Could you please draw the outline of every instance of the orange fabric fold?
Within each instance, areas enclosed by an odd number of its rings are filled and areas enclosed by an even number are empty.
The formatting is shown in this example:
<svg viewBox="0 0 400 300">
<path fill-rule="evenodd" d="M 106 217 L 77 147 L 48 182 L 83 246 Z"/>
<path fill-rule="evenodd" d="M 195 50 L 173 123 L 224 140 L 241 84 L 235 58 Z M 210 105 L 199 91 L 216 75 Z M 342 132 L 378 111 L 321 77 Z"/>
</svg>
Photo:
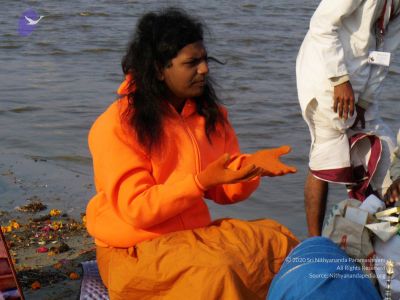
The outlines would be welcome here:
<svg viewBox="0 0 400 300">
<path fill-rule="evenodd" d="M 273 277 L 279 270 L 289 252 L 298 244 L 298 240 L 287 228 L 272 220 L 243 221 L 234 219 L 223 219 L 215 222 L 207 227 L 175 233 L 168 234 L 153 240 L 143 242 L 134 247 L 127 249 L 121 249 L 97 247 L 97 259 L 102 279 L 109 290 L 110 298 L 114 300 L 121 299 L 159 299 L 168 300 L 183 299 L 200 300 L 241 299 L 264 300 Z"/>
</svg>

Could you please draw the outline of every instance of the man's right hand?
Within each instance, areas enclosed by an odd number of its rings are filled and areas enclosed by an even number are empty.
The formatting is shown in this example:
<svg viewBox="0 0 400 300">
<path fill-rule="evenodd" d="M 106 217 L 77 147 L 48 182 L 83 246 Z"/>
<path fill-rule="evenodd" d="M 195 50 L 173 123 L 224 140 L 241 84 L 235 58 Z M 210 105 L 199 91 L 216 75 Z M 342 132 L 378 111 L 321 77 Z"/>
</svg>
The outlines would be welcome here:
<svg viewBox="0 0 400 300">
<path fill-rule="evenodd" d="M 354 93 L 350 81 L 348 81 L 334 87 L 334 102 L 333 109 L 335 113 L 338 113 L 339 117 L 346 120 L 350 117 L 352 117 L 354 113 L 355 101 Z"/>
</svg>

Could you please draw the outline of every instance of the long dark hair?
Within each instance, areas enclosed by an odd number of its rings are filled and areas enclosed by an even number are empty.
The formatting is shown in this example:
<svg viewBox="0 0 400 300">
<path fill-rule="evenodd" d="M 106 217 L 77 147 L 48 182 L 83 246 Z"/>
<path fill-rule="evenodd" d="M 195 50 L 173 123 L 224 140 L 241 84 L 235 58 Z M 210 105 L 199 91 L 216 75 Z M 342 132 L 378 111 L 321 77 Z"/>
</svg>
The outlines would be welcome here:
<svg viewBox="0 0 400 300">
<path fill-rule="evenodd" d="M 162 143 L 163 133 L 163 121 L 168 112 L 168 108 L 162 100 L 167 98 L 167 88 L 164 82 L 158 79 L 158 72 L 169 65 L 171 60 L 176 57 L 179 51 L 188 44 L 203 40 L 203 26 L 201 22 L 191 17 L 182 10 L 175 8 L 169 8 L 158 13 L 151 12 L 142 16 L 138 23 L 132 39 L 128 46 L 126 54 L 122 60 L 122 67 L 124 74 L 131 74 L 133 79 L 130 84 L 136 87 L 128 96 L 129 105 L 125 115 L 130 126 L 134 128 L 139 142 L 148 150 Z M 195 99 L 197 112 L 205 118 L 205 131 L 209 141 L 212 133 L 216 131 L 216 127 L 218 123 L 224 124 L 224 118 L 218 107 L 219 100 L 208 77 L 203 94 Z"/>
</svg>

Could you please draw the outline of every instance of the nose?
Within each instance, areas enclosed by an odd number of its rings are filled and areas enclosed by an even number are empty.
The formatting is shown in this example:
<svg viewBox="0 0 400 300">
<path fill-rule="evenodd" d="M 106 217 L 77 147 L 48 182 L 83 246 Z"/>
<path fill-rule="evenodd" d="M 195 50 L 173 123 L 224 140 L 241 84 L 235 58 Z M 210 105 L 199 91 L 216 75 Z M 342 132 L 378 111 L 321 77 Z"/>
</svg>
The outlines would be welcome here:
<svg viewBox="0 0 400 300">
<path fill-rule="evenodd" d="M 208 66 L 208 62 L 205 60 L 203 60 L 198 66 L 197 73 L 198 71 L 198 74 L 204 75 L 208 74 L 209 70 Z"/>
</svg>

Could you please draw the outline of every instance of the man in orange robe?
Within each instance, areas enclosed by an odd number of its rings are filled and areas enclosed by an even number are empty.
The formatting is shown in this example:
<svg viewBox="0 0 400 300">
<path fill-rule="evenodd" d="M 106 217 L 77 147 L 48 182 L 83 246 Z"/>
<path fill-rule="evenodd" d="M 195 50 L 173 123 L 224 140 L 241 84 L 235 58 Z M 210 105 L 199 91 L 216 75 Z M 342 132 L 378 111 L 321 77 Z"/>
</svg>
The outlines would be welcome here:
<svg viewBox="0 0 400 300">
<path fill-rule="evenodd" d="M 163 115 L 162 123 L 162 142 L 153 147 L 146 147 L 134 122 L 129 122 L 134 105 L 133 114 L 140 114 L 138 107 L 144 83 L 140 81 L 142 74 L 133 72 L 128 68 L 126 80 L 119 89 L 120 99 L 115 102 L 96 120 L 89 133 L 89 146 L 93 159 L 96 194 L 90 201 L 87 208 L 87 229 L 94 238 L 97 246 L 97 259 L 102 280 L 108 288 L 111 299 L 265 299 L 269 284 L 288 253 L 298 242 L 291 232 L 283 226 L 272 220 L 246 221 L 227 219 L 212 223 L 204 197 L 221 204 L 230 204 L 247 199 L 258 186 L 261 176 L 276 176 L 296 172 L 295 168 L 287 166 L 278 160 L 280 156 L 289 152 L 290 147 L 286 146 L 275 149 L 263 149 L 251 155 L 240 153 L 239 144 L 224 107 L 217 104 L 217 115 L 221 122 L 217 122 L 213 132 L 207 132 L 207 114 L 198 112 L 209 107 L 202 107 L 206 86 L 206 76 L 208 72 L 207 53 L 197 34 L 195 39 L 183 45 L 162 69 L 157 68 L 157 80 L 167 87 L 166 100 L 160 99 Z M 187 30 L 194 25 L 182 11 L 171 10 L 159 15 L 147 14 L 139 22 L 139 36 L 146 26 L 157 26 L 155 37 L 161 35 L 168 29 L 171 35 Z M 148 41 L 148 34 L 141 38 Z"/>
</svg>

